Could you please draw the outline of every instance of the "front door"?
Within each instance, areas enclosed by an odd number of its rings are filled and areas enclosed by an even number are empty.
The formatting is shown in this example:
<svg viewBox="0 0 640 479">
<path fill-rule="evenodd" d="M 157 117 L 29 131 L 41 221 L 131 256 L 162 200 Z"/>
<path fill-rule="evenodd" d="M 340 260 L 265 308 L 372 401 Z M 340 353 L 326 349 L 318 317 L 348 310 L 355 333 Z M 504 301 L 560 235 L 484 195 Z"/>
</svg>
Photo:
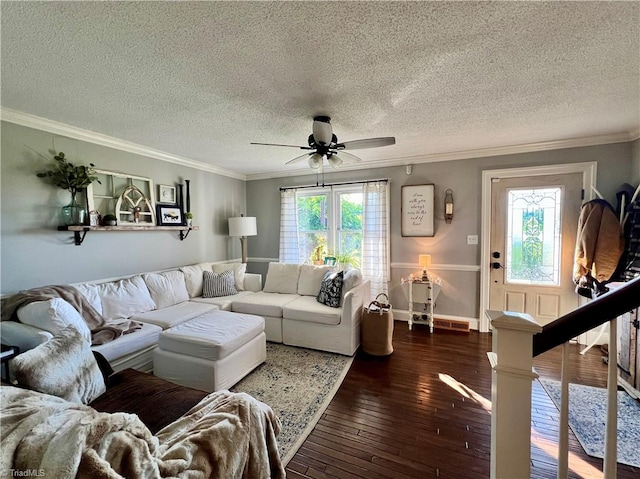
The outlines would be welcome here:
<svg viewBox="0 0 640 479">
<path fill-rule="evenodd" d="M 569 173 L 554 175 L 493 179 L 491 186 L 491 262 L 489 296 L 489 309 L 528 313 L 542 326 L 575 309 L 579 303 L 579 297 L 575 292 L 572 276 L 577 227 L 582 200 L 582 173 Z"/>
</svg>

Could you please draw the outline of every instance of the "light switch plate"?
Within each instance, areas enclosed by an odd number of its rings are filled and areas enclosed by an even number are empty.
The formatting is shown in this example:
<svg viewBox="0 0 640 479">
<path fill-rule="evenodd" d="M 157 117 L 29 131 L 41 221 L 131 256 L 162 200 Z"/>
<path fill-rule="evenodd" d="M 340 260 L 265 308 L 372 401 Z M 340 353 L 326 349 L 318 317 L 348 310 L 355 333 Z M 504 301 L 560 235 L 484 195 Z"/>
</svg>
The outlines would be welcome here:
<svg viewBox="0 0 640 479">
<path fill-rule="evenodd" d="M 477 245 L 478 243 L 478 235 L 468 235 L 467 238 L 467 244 L 470 245 Z"/>
</svg>

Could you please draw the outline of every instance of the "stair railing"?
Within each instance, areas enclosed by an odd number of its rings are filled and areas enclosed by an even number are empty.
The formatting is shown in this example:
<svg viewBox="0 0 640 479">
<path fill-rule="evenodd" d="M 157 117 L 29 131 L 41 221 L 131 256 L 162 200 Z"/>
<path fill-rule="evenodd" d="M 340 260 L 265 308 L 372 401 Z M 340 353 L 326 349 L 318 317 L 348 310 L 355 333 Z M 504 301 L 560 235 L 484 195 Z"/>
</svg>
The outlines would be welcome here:
<svg viewBox="0 0 640 479">
<path fill-rule="evenodd" d="M 504 311 L 485 311 L 493 326 L 492 351 L 488 355 L 493 370 L 492 383 L 491 454 L 491 479 L 509 479 L 517 477 L 530 477 L 531 445 L 531 405 L 532 381 L 539 376 L 532 370 L 534 357 L 562 344 L 560 428 L 559 437 L 558 478 L 566 478 L 568 474 L 568 394 L 569 340 L 609 321 L 610 325 L 606 432 L 605 437 L 605 455 L 603 469 L 605 479 L 616 478 L 617 458 L 617 335 L 616 318 L 640 305 L 640 276 L 616 289 L 608 292 L 543 327 L 527 314 Z"/>
</svg>

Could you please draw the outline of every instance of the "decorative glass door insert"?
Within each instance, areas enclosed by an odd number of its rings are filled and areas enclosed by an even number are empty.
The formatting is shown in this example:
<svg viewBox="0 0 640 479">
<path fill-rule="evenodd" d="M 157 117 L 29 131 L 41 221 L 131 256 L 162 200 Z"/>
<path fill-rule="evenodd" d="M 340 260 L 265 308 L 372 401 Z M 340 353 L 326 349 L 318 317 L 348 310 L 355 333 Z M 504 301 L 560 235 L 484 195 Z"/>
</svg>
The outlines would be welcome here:
<svg viewBox="0 0 640 479">
<path fill-rule="evenodd" d="M 505 282 L 515 284 L 530 284 L 556 286 L 560 284 L 561 219 L 562 187 L 523 189 L 507 189 L 507 214 L 508 218 L 506 243 Z"/>
</svg>

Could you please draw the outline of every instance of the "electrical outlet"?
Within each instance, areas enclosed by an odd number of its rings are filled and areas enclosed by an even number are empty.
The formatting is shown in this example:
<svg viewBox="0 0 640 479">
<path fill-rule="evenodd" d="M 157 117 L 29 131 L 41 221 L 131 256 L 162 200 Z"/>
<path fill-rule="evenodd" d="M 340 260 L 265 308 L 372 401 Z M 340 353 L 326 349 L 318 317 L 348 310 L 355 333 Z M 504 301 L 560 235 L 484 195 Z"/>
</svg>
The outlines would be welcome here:
<svg viewBox="0 0 640 479">
<path fill-rule="evenodd" d="M 468 235 L 467 238 L 467 244 L 470 245 L 477 245 L 478 243 L 478 235 Z"/>
</svg>

